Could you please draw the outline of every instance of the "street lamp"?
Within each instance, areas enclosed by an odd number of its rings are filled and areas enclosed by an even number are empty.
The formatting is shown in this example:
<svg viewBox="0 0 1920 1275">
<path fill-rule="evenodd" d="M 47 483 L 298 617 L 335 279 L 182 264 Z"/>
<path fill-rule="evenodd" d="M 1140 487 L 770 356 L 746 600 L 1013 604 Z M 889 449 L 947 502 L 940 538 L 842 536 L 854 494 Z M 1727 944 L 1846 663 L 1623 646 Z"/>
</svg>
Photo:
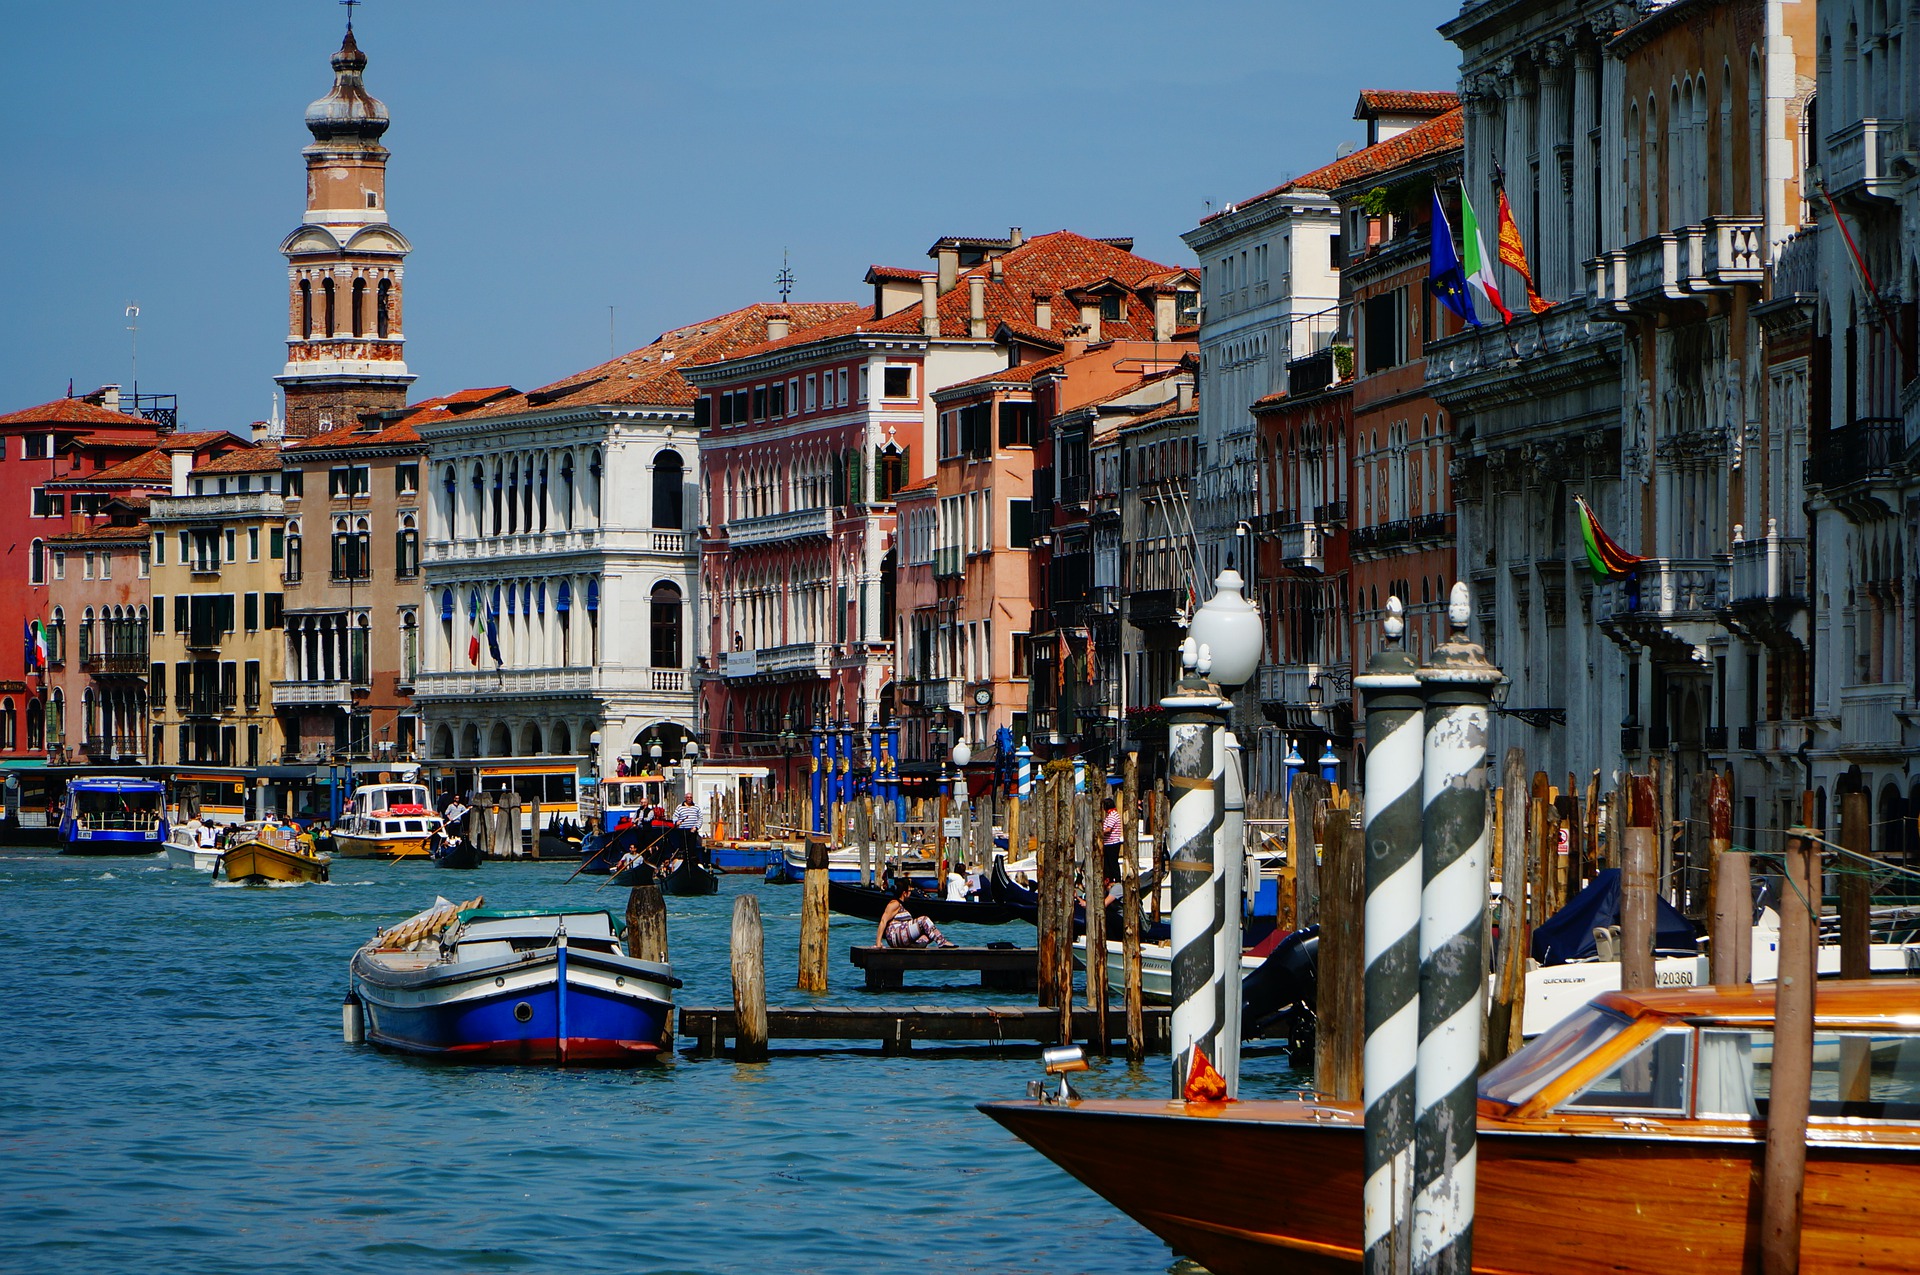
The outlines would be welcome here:
<svg viewBox="0 0 1920 1275">
<path fill-rule="evenodd" d="M 1214 595 L 1196 611 L 1189 625 L 1189 635 L 1201 646 L 1207 649 L 1211 657 L 1210 680 L 1230 692 L 1244 686 L 1252 677 L 1257 667 L 1263 644 L 1262 624 L 1258 610 L 1243 595 L 1244 582 L 1239 572 L 1228 566 L 1216 578 Z"/>
</svg>

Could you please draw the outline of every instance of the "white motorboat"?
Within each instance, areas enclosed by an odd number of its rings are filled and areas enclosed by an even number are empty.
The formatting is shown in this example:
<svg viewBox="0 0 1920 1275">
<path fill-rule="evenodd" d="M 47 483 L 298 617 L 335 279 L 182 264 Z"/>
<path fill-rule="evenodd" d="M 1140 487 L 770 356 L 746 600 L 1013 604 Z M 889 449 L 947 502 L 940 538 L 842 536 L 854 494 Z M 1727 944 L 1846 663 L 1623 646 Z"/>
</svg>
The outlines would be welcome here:
<svg viewBox="0 0 1920 1275">
<path fill-rule="evenodd" d="M 1172 949 L 1169 944 L 1141 943 L 1142 1000 L 1149 1004 L 1171 1004 Z M 1123 941 L 1107 940 L 1107 983 L 1110 989 L 1124 988 L 1126 974 Z M 1243 978 L 1261 966 L 1265 956 L 1242 955 L 1241 974 Z M 1084 936 L 1074 940 L 1076 966 L 1085 969 L 1086 940 Z"/>
<path fill-rule="evenodd" d="M 185 827 L 174 827 L 164 847 L 171 867 L 212 873 L 215 869 L 221 857 L 221 851 L 211 846 L 202 846 L 195 831 Z"/>
</svg>

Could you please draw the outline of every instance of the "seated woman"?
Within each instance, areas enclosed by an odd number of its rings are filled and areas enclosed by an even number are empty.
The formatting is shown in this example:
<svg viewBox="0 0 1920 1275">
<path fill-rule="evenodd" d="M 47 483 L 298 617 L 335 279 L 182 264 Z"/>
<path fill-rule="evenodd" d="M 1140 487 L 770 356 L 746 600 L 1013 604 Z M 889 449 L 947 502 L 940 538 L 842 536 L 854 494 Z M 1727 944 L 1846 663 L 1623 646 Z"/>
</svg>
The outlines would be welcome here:
<svg viewBox="0 0 1920 1275">
<path fill-rule="evenodd" d="M 879 922 L 875 945 L 898 948 L 919 947 L 955 947 L 929 919 L 913 915 L 904 902 L 913 893 L 910 883 L 903 877 L 896 884 Z"/>
</svg>

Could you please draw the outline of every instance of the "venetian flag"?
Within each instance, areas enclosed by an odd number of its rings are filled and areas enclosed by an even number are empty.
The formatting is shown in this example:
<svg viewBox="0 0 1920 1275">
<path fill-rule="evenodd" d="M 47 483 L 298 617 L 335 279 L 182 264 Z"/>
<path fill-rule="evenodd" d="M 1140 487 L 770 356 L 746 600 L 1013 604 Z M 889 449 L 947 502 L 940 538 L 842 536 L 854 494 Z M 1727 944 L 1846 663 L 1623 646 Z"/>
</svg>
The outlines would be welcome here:
<svg viewBox="0 0 1920 1275">
<path fill-rule="evenodd" d="M 470 633 L 467 652 L 470 663 L 476 666 L 479 664 L 481 647 L 480 632 L 480 602 L 477 590 L 470 590 L 468 608 Z"/>
<path fill-rule="evenodd" d="M 1582 538 L 1588 562 L 1597 580 L 1617 579 L 1632 573 L 1646 559 L 1626 552 L 1608 535 L 1583 497 L 1575 496 Z"/>
<path fill-rule="evenodd" d="M 1520 233 L 1512 216 L 1506 195 L 1503 188 L 1498 195 L 1498 249 L 1500 262 L 1519 274 L 1525 285 L 1529 307 L 1532 313 L 1539 314 L 1551 308 L 1551 303 L 1541 298 L 1535 289 Z"/>
<path fill-rule="evenodd" d="M 1484 241 L 1472 206 L 1463 187 L 1461 194 L 1461 208 L 1464 258 L 1463 265 L 1469 287 L 1483 298 L 1502 318 L 1503 322 L 1510 323 L 1513 316 L 1503 303 L 1486 252 Z"/>
</svg>

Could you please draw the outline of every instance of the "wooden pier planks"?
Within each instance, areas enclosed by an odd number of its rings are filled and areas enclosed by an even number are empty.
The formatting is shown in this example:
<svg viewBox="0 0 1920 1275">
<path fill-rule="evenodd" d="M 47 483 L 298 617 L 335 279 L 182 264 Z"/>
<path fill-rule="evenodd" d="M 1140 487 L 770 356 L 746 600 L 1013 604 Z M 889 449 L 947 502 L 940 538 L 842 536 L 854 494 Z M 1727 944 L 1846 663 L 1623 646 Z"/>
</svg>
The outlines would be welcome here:
<svg viewBox="0 0 1920 1275">
<path fill-rule="evenodd" d="M 909 1051 L 915 1041 L 972 1042 L 987 1044 L 1059 1044 L 1060 1013 L 1056 1008 L 1031 1006 L 911 1006 L 887 1007 L 851 1006 L 771 1006 L 765 1009 L 768 1039 L 810 1041 L 847 1040 L 877 1041 L 889 1052 Z M 736 1032 L 735 1014 L 731 1007 L 682 1007 L 677 1010 L 679 1033 L 692 1039 L 696 1053 L 716 1058 Z M 1171 1008 L 1150 1006 L 1142 1011 L 1149 1049 L 1169 1049 Z M 1095 1014 L 1085 1009 L 1074 1011 L 1073 1039 L 1085 1041 L 1095 1035 Z"/>
</svg>

